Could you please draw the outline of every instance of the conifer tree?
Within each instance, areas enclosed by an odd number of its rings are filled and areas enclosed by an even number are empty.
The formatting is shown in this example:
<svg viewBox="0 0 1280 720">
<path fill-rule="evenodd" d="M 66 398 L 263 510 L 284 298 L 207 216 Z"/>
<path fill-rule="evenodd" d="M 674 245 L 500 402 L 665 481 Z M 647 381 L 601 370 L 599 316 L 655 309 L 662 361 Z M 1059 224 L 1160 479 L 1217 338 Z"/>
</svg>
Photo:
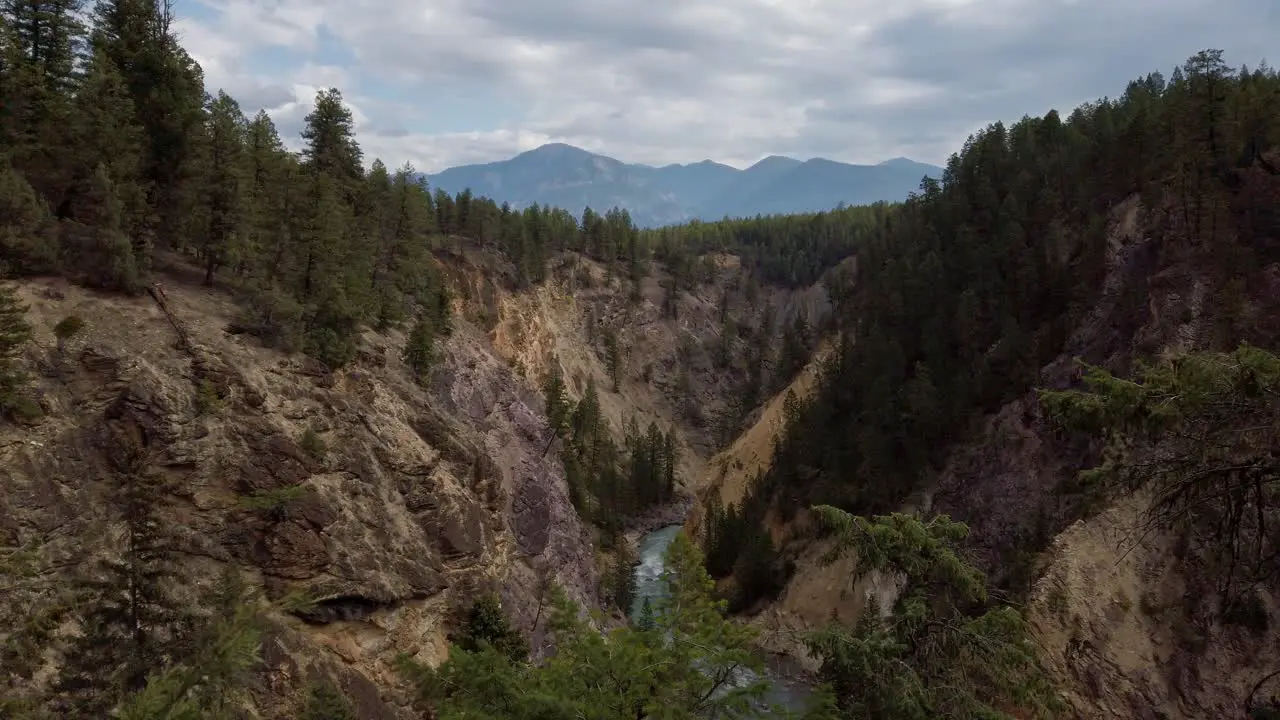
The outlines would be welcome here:
<svg viewBox="0 0 1280 720">
<path fill-rule="evenodd" d="M 205 265 L 205 285 L 212 285 L 215 271 L 220 267 L 237 264 L 238 258 L 248 253 L 243 244 L 246 224 L 247 186 L 244 175 L 246 169 L 243 147 L 248 124 L 237 102 L 220 90 L 217 97 L 209 102 L 207 123 L 208 145 L 208 165 L 203 198 L 207 216 L 205 227 L 200 235 L 197 250 Z"/>
<path fill-rule="evenodd" d="M 418 318 L 408 336 L 404 352 L 405 361 L 410 367 L 414 374 L 415 381 L 424 386 L 428 384 L 430 372 L 434 367 L 439 354 L 435 322 L 424 313 Z"/>
<path fill-rule="evenodd" d="M 183 646 L 189 624 L 174 593 L 175 573 L 168 536 L 157 512 L 164 482 L 150 465 L 150 458 L 136 427 L 109 424 L 107 428 L 113 448 L 112 462 L 116 496 L 113 500 L 125 533 L 118 557 L 106 557 L 84 579 L 85 600 L 79 611 L 81 634 L 73 641 L 57 683 L 57 693 L 83 716 L 102 717 L 124 697 L 145 687 L 149 674 L 190 650 Z"/>
<path fill-rule="evenodd" d="M 104 53 L 121 73 L 134 105 L 137 124 L 143 128 L 146 141 L 142 172 L 156 224 L 154 237 L 173 246 L 182 246 L 196 209 L 200 179 L 197 150 L 202 132 L 205 94 L 201 69 L 179 44 L 172 23 L 172 4 L 132 0 L 98 0 L 93 10 L 92 41 L 96 51 Z M 149 236 L 133 235 L 134 251 L 141 273 L 149 271 Z"/>
<path fill-rule="evenodd" d="M 58 255 L 56 232 L 44 202 L 26 180 L 12 168 L 4 158 L 0 156 L 0 272 L 6 271 L 16 275 L 33 274 L 52 271 L 57 267 Z"/>
<path fill-rule="evenodd" d="M 6 285 L 0 285 L 0 412 L 6 413 L 12 409 L 19 398 L 19 394 L 26 381 L 26 374 L 19 365 L 18 359 L 23 347 L 30 338 L 32 329 L 25 316 L 27 309 L 21 302 L 12 288 Z"/>
<path fill-rule="evenodd" d="M 348 201 L 354 199 L 358 184 L 363 179 L 362 152 L 354 138 L 354 118 L 350 109 L 344 104 L 341 93 L 334 87 L 317 92 L 312 111 L 305 117 L 302 137 L 306 143 L 302 154 L 306 165 L 311 172 L 326 175 L 334 180 Z"/>
<path fill-rule="evenodd" d="M 555 435 L 560 435 L 569 429 L 570 401 L 566 394 L 566 390 L 561 369 L 558 361 L 553 358 L 547 375 L 543 384 L 545 411 L 549 425 Z"/>
<path fill-rule="evenodd" d="M 220 574 L 206 599 L 210 608 L 187 651 L 167 665 L 153 669 L 143 689 L 129 697 L 114 714 L 122 720 L 189 720 L 230 717 L 240 711 L 252 672 L 260 662 L 259 647 L 262 630 L 262 615 L 257 594 L 249 588 L 236 568 L 229 566 Z"/>
<path fill-rule="evenodd" d="M 236 272 L 250 277 L 260 284 L 274 279 L 283 268 L 291 242 L 288 235 L 287 204 L 288 188 L 295 181 L 290 170 L 292 159 L 286 149 L 270 116 L 261 109 L 247 125 L 244 157 L 247 191 L 244 227 L 243 262 Z"/>
<path fill-rule="evenodd" d="M 645 629 L 620 628 L 603 635 L 589 624 L 559 586 L 553 587 L 551 627 L 557 652 L 538 665 L 517 663 L 494 649 L 468 650 L 455 646 L 446 662 L 434 670 L 403 658 L 399 667 L 416 685 L 422 710 L 446 720 L 466 718 L 634 718 L 657 717 L 685 720 L 700 718 L 763 718 L 779 711 L 762 702 L 767 683 L 759 678 L 743 683 L 743 671 L 763 672 L 763 661 L 754 647 L 755 631 L 724 616 L 724 604 L 712 598 L 713 584 L 701 566 L 699 555 L 683 534 L 668 549 L 664 581 L 673 596 L 650 605 Z M 821 702 L 801 716 L 806 720 L 828 720 L 836 716 Z"/>
<path fill-rule="evenodd" d="M 135 246 L 123 232 L 121 226 L 123 208 L 114 183 L 105 165 L 99 164 L 94 173 L 77 187 L 68 217 L 62 224 L 62 245 L 69 264 L 73 262 L 84 282 L 88 285 L 131 292 L 140 288 L 141 274 L 134 254 Z"/>
<path fill-rule="evenodd" d="M 834 534 L 838 554 L 856 552 L 862 572 L 874 569 L 902 573 L 906 582 L 887 620 L 874 604 L 864 610 L 853 632 L 836 624 L 810 634 L 805 642 L 823 660 L 822 677 L 834 689 L 840 708 L 847 716 L 890 719 L 946 716 L 977 719 L 1049 716 L 1062 708 L 1020 614 L 1012 607 L 990 606 L 983 576 L 956 553 L 969 529 L 943 515 L 926 521 L 899 513 L 866 520 L 829 506 L 814 508 L 824 525 Z"/>
<path fill-rule="evenodd" d="M 616 330 L 612 326 L 605 328 L 604 340 L 606 359 L 606 364 L 609 374 L 613 392 L 619 392 L 622 366 L 622 358 Z"/>
<path fill-rule="evenodd" d="M 0 4 L 0 15 L 5 18 L 13 48 L 6 54 L 20 59 L 20 65 L 12 69 L 9 82 L 16 93 L 7 99 L 12 105 L 15 138 L 13 163 L 41 194 L 55 204 L 60 203 L 68 184 L 67 173 L 69 155 L 74 147 L 68 134 L 74 120 L 70 94 L 76 83 L 76 61 L 84 39 L 85 29 L 81 19 L 82 0 L 3 0 Z"/>
<path fill-rule="evenodd" d="M 148 204 L 148 187 L 142 176 L 146 149 L 146 139 L 143 127 L 137 122 L 135 106 L 123 77 L 111 58 L 99 47 L 92 51 L 85 78 L 75 97 L 75 121 L 70 127 L 75 146 L 75 162 L 69 165 L 74 182 L 82 184 L 92 177 L 99 165 L 104 167 L 121 203 L 120 230 L 133 239 L 135 255 L 142 248 L 149 247 L 155 221 Z M 69 204 L 78 202 L 77 187 L 72 186 Z M 69 262 L 75 264 L 76 259 L 70 257 Z"/>
<path fill-rule="evenodd" d="M 481 595 L 474 601 L 468 612 L 462 631 L 456 641 L 459 648 L 471 652 L 479 652 L 488 647 L 502 654 L 515 663 L 525 660 L 529 653 L 529 647 L 527 642 L 517 629 L 512 627 L 502 607 L 501 602 L 496 593 L 489 592 Z"/>
</svg>

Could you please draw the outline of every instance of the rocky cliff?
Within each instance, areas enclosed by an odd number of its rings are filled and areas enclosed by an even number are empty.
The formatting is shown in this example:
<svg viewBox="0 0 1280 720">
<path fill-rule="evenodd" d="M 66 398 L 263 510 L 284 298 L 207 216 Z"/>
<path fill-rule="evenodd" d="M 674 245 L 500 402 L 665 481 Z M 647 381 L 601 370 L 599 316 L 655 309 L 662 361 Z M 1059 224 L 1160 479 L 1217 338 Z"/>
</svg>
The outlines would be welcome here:
<svg viewBox="0 0 1280 720">
<path fill-rule="evenodd" d="M 361 718 L 411 717 L 402 681 L 392 664 L 403 653 L 434 664 L 444 658 L 460 612 L 481 589 L 498 590 L 515 622 L 543 651 L 545 629 L 536 622 L 547 579 L 560 583 L 583 607 L 599 607 L 601 557 L 568 498 L 558 446 L 546 422 L 539 383 L 555 362 L 576 398 L 594 378 L 606 419 L 616 435 L 632 420 L 655 423 L 678 438 L 681 476 L 691 485 L 717 444 L 712 420 L 729 404 L 739 368 L 714 368 L 710 355 L 723 334 L 721 303 L 746 328 L 771 304 L 784 322 L 800 311 L 819 322 L 831 311 L 822 286 L 795 293 L 767 287 L 751 301 L 736 257 L 718 257 L 713 281 L 678 297 L 673 313 L 664 312 L 663 270 L 644 280 L 638 300 L 624 281 L 583 257 L 563 256 L 546 283 L 519 289 L 510 266 L 494 255 L 458 244 L 438 253 L 454 297 L 455 325 L 424 388 L 415 382 L 402 359 L 403 333 L 365 331 L 356 360 L 334 373 L 303 355 L 270 350 L 237 326 L 240 309 L 229 293 L 196 284 L 180 260 L 162 269 L 155 294 L 134 297 L 96 293 L 55 278 L 24 281 L 17 286 L 36 334 L 26 354 L 44 416 L 25 425 L 0 425 L 0 538 L 7 547 L 35 547 L 41 587 L 50 588 L 120 548 L 118 515 L 110 504 L 112 460 L 136 443 L 168 489 L 157 504 L 181 564 L 185 589 L 193 598 L 227 567 L 236 568 L 273 601 L 300 594 L 315 602 L 304 610 L 274 612 L 263 646 L 265 666 L 252 697 L 262 717 L 292 717 L 308 683 L 327 676 L 354 700 Z M 657 508 L 631 523 L 636 531 L 678 521 L 689 508 L 687 494 L 670 507 Z M 613 390 L 602 334 L 615 332 L 622 358 L 618 388 Z M 52 328 L 68 315 L 83 319 L 84 330 L 60 345 Z M 24 599 L 52 603 L 56 593 L 30 592 Z"/>
<path fill-rule="evenodd" d="M 569 502 L 555 453 L 545 453 L 550 435 L 537 397 L 494 352 L 485 334 L 461 320 L 426 391 L 414 384 L 399 357 L 402 337 L 366 333 L 358 359 L 338 373 L 327 372 L 302 356 L 286 356 L 228 330 L 237 308 L 219 292 L 169 282 L 163 289 L 176 326 L 151 297 L 104 296 L 52 279 L 19 286 L 37 336 L 28 353 L 45 418 L 31 425 L 0 427 L 0 528 L 6 545 L 34 546 L 52 572 L 69 572 L 113 548 L 110 517 L 104 500 L 110 461 L 125 436 L 137 439 L 174 492 L 158 501 L 193 588 L 206 583 L 224 565 L 239 567 L 275 599 L 299 590 L 318 602 L 303 614 L 276 616 L 264 646 L 266 665 L 257 699 L 266 717 L 292 717 L 293 695 L 309 678 L 331 675 L 359 705 L 361 717 L 405 717 L 390 662 L 401 652 L 432 662 L 443 658 L 455 611 L 485 586 L 502 590 L 521 627 L 532 630 L 534 589 L 540 574 L 550 573 L 582 604 L 593 607 L 598 583 L 589 536 Z M 51 326 L 69 314 L 85 320 L 85 330 L 59 351 Z M 242 499 L 288 487 L 298 489 L 269 513 L 248 509 Z"/>
</svg>

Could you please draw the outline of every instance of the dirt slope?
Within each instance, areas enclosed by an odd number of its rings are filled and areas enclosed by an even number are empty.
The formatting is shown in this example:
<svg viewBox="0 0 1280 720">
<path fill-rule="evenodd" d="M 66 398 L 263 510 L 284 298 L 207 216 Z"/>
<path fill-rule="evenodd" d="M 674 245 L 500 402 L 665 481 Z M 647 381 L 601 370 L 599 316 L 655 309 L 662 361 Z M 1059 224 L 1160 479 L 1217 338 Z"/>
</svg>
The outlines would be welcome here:
<svg viewBox="0 0 1280 720">
<path fill-rule="evenodd" d="M 1178 537 L 1166 533 L 1142 538 L 1137 531 L 1146 497 L 1130 497 L 1095 518 L 1076 523 L 1056 537 L 1050 550 L 1047 573 L 1038 581 L 1028 608 L 1029 620 L 1077 718 L 1223 718 L 1243 716 L 1243 702 L 1255 682 L 1276 669 L 1273 661 L 1280 656 L 1280 634 L 1216 622 L 1211 604 L 1210 571 Z M 1270 618 L 1280 609 L 1271 595 L 1260 595 Z"/>
</svg>

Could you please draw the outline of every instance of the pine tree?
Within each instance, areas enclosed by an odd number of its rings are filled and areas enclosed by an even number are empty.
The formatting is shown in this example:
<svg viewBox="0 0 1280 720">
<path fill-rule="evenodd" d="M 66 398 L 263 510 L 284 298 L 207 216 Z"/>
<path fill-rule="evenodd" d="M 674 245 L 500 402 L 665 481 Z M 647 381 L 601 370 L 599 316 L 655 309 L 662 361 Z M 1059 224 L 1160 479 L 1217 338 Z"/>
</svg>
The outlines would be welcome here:
<svg viewBox="0 0 1280 720">
<path fill-rule="evenodd" d="M 643 600 L 640 615 L 636 622 L 636 630 L 640 632 L 648 632 L 656 629 L 657 623 L 656 615 L 652 604 L 650 598 L 646 596 Z"/>
<path fill-rule="evenodd" d="M 408 336 L 404 351 L 404 359 L 411 369 L 417 383 L 424 386 L 428 384 L 431 370 L 435 367 L 439 352 L 436 346 L 437 338 L 435 324 L 431 318 L 424 314 L 419 316 Z"/>
<path fill-rule="evenodd" d="M 0 16 L 5 18 L 13 48 L 8 55 L 21 63 L 9 75 L 16 96 L 5 99 L 14 103 L 14 165 L 43 196 L 58 205 L 69 183 L 67 176 L 68 158 L 74 147 L 67 133 L 74 120 L 70 99 L 76 80 L 76 60 L 84 39 L 85 30 L 81 20 L 82 0 L 3 0 L 0 4 Z"/>
<path fill-rule="evenodd" d="M 926 521 L 899 513 L 867 519 L 827 506 L 814 508 L 825 527 L 833 533 L 839 553 L 856 553 L 863 572 L 874 569 L 902 573 L 905 584 L 887 621 L 874 604 L 865 609 L 853 631 L 835 625 L 809 634 L 806 643 L 823 662 L 822 675 L 835 692 L 841 709 L 847 716 L 873 718 L 928 718 L 943 714 L 959 718 L 997 718 L 1045 715 L 1062 708 L 1019 612 L 1010 607 L 990 606 L 983 576 L 956 553 L 969 529 L 943 515 Z"/>
<path fill-rule="evenodd" d="M 143 689 L 126 699 L 115 715 L 123 720 L 190 720 L 233 716 L 240 708 L 253 671 L 260 661 L 259 646 L 262 629 L 262 615 L 256 594 L 246 585 L 238 569 L 227 565 L 206 598 L 212 610 L 191 644 L 190 652 L 163 667 L 153 669 Z"/>
<path fill-rule="evenodd" d="M 238 259 L 248 251 L 243 245 L 247 203 L 247 183 L 245 178 L 244 141 L 247 129 L 247 122 L 237 102 L 221 90 L 209 104 L 207 126 L 209 152 L 204 201 L 208 217 L 206 226 L 200 237 L 197 249 L 205 264 L 205 285 L 212 285 L 215 271 L 220 267 L 237 264 Z"/>
<path fill-rule="evenodd" d="M 334 179 L 348 200 L 353 199 L 359 182 L 363 179 L 362 153 L 354 138 L 354 118 L 352 112 L 344 104 L 341 93 L 336 89 L 330 88 L 318 92 L 311 112 L 305 117 L 302 137 L 306 142 L 303 157 L 307 166 L 312 172 L 326 175 Z"/>
<path fill-rule="evenodd" d="M 0 413 L 6 413 L 12 410 L 19 400 L 21 391 L 27 381 L 26 374 L 20 367 L 18 359 L 25 344 L 30 340 L 32 329 L 25 316 L 27 309 L 21 302 L 12 288 L 4 285 L 0 285 Z"/>
<path fill-rule="evenodd" d="M 679 535 L 668 551 L 665 581 L 674 597 L 649 605 L 653 629 L 618 628 L 605 635 L 589 625 L 578 608 L 557 585 L 552 591 L 550 626 L 557 652 L 539 664 L 515 663 L 497 651 L 454 649 L 446 662 L 434 671 L 404 658 L 399 667 L 415 684 L 423 708 L 435 717 L 610 718 L 664 717 L 671 718 L 731 717 L 745 719 L 768 717 L 777 711 L 761 702 L 767 686 L 762 679 L 741 683 L 741 670 L 763 672 L 763 661 L 754 646 L 755 630 L 724 617 L 723 604 L 712 598 L 713 585 L 688 539 Z M 828 712 L 804 717 L 825 720 L 834 716 Z"/>
<path fill-rule="evenodd" d="M 121 226 L 122 204 L 106 166 L 100 164 L 92 176 L 83 182 L 77 190 L 67 218 L 62 224 L 62 244 L 64 254 L 86 284 L 115 290 L 136 291 L 141 285 L 140 270 L 134 254 L 135 246 L 123 232 Z"/>
<path fill-rule="evenodd" d="M 9 16 L 0 8 L 0 147 L 13 148 L 18 147 L 23 138 L 21 120 L 33 91 L 29 84 L 29 74 L 27 65 Z"/>
<path fill-rule="evenodd" d="M 456 641 L 459 648 L 471 652 L 479 652 L 486 647 L 492 648 L 514 662 L 524 661 L 529 653 L 528 643 L 518 630 L 512 627 L 496 593 L 489 592 L 481 595 L 474 601 L 468 612 L 463 628 Z"/>
<path fill-rule="evenodd" d="M 34 274 L 53 271 L 57 265 L 57 242 L 54 227 L 46 207 L 29 183 L 0 157 L 0 219 L 0 268 L 0 272 L 6 270 L 16 275 Z"/>
<path fill-rule="evenodd" d="M 69 165 L 74 182 L 82 185 L 91 178 L 100 165 L 104 167 L 121 203 L 120 228 L 133 242 L 135 255 L 142 248 L 150 248 L 155 219 L 148 205 L 148 187 L 142 176 L 147 142 L 143 127 L 136 121 L 136 109 L 123 77 L 111 58 L 102 49 L 95 49 L 91 55 L 85 78 L 75 97 L 75 122 L 70 126 L 74 144 L 74 162 Z M 79 201 L 73 185 L 68 203 L 72 205 Z M 69 262 L 75 265 L 77 259 L 71 258 Z"/>
<path fill-rule="evenodd" d="M 189 624 L 172 589 L 176 573 L 166 532 L 156 510 L 163 491 L 163 480 L 150 465 L 150 459 L 141 439 L 127 426 L 108 425 L 113 450 L 112 463 L 116 485 L 115 505 L 126 532 L 119 558 L 105 557 L 84 581 L 85 599 L 80 611 L 81 634 L 73 641 L 57 683 L 57 692 L 84 716 L 102 717 L 126 695 L 143 689 L 150 673 L 189 651 L 185 645 Z"/>
<path fill-rule="evenodd" d="M 302 720 L 356 720 L 357 716 L 349 700 L 330 682 L 326 679 L 312 684 L 306 702 L 298 716 Z"/>
<path fill-rule="evenodd" d="M 613 564 L 610 588 L 614 606 L 627 615 L 631 613 L 637 590 L 635 567 L 637 559 L 626 541 L 618 543 L 615 558 Z"/>
<path fill-rule="evenodd" d="M 569 429 L 569 417 L 571 410 L 571 402 L 567 396 L 561 369 L 557 360 L 553 357 L 550 368 L 543 384 L 543 389 L 545 405 L 545 412 L 549 426 L 555 435 L 559 436 Z"/>
<path fill-rule="evenodd" d="M 1277 492 L 1280 488 L 1274 450 L 1280 437 L 1280 357 L 1265 350 L 1243 344 L 1230 353 L 1201 352 L 1168 358 L 1144 368 L 1133 379 L 1118 378 L 1100 367 L 1086 366 L 1084 390 L 1041 391 L 1040 398 L 1051 419 L 1061 428 L 1109 440 L 1102 464 L 1081 474 L 1085 485 L 1097 493 L 1126 493 L 1145 487 L 1155 499 L 1147 510 L 1144 528 L 1174 530 L 1200 542 L 1212 554 L 1220 608 L 1226 613 L 1239 608 L 1259 585 L 1276 576 L 1280 543 L 1265 528 L 1275 522 Z"/>
<path fill-rule="evenodd" d="M 244 157 L 247 190 L 242 263 L 237 268 L 237 274 L 253 277 L 260 283 L 271 281 L 285 269 L 288 249 L 292 246 L 287 219 L 288 206 L 287 202 L 288 188 L 293 182 L 290 170 L 292 159 L 285 148 L 269 115 L 264 111 L 259 111 L 247 126 Z"/>
<path fill-rule="evenodd" d="M 669 432 L 663 437 L 663 454 L 664 458 L 662 463 L 664 474 L 662 481 L 663 492 L 662 502 L 670 502 L 675 496 L 675 487 L 679 457 L 673 434 Z"/>
<path fill-rule="evenodd" d="M 616 330 L 612 327 L 607 327 L 604 334 L 604 341 L 607 367 L 612 385 L 613 392 L 619 392 L 622 366 L 622 358 Z"/>
<path fill-rule="evenodd" d="M 172 4 L 131 0 L 98 0 L 93 13 L 92 45 L 109 59 L 120 72 L 134 104 L 137 124 L 144 128 L 146 142 L 142 172 L 156 224 L 155 232 L 146 236 L 132 235 L 139 272 L 148 272 L 150 263 L 149 235 L 179 247 L 184 242 L 197 205 L 200 176 L 197 150 L 203 130 L 205 92 L 200 67 L 179 45 L 172 23 Z"/>
</svg>

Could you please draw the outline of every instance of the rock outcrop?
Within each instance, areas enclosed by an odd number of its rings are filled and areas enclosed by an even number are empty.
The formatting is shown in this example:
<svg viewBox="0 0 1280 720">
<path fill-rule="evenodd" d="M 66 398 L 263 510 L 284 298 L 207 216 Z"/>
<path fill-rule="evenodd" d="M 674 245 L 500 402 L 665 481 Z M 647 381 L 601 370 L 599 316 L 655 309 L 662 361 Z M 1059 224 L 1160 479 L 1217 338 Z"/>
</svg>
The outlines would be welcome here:
<svg viewBox="0 0 1280 720">
<path fill-rule="evenodd" d="M 166 288 L 168 306 L 191 342 L 184 344 L 152 299 L 99 295 L 52 279 L 20 285 L 37 338 L 29 354 L 46 418 L 32 427 L 0 427 L 0 537 L 6 545 L 35 545 L 50 563 L 71 569 L 113 549 L 100 533 L 114 525 L 107 499 L 112 458 L 135 442 L 170 490 L 157 500 L 193 590 L 229 563 L 254 576 L 272 599 L 300 591 L 317 602 L 304 612 L 276 616 L 265 648 L 267 693 L 259 700 L 267 717 L 290 717 L 290 695 L 317 672 L 333 678 L 359 703 L 361 718 L 404 716 L 391 661 L 402 652 L 433 663 L 443 657 L 456 610 L 486 586 L 503 591 L 526 631 L 531 629 L 538 572 L 553 574 L 577 602 L 594 607 L 597 581 L 589 535 L 571 506 L 538 399 L 495 354 L 483 333 L 461 320 L 426 391 L 414 384 L 399 357 L 400 337 L 367 333 L 355 363 L 332 375 L 301 356 L 287 356 L 227 330 L 236 308 L 222 293 L 180 286 Z M 72 313 L 85 320 L 85 331 L 59 352 L 50 328 Z"/>
</svg>

